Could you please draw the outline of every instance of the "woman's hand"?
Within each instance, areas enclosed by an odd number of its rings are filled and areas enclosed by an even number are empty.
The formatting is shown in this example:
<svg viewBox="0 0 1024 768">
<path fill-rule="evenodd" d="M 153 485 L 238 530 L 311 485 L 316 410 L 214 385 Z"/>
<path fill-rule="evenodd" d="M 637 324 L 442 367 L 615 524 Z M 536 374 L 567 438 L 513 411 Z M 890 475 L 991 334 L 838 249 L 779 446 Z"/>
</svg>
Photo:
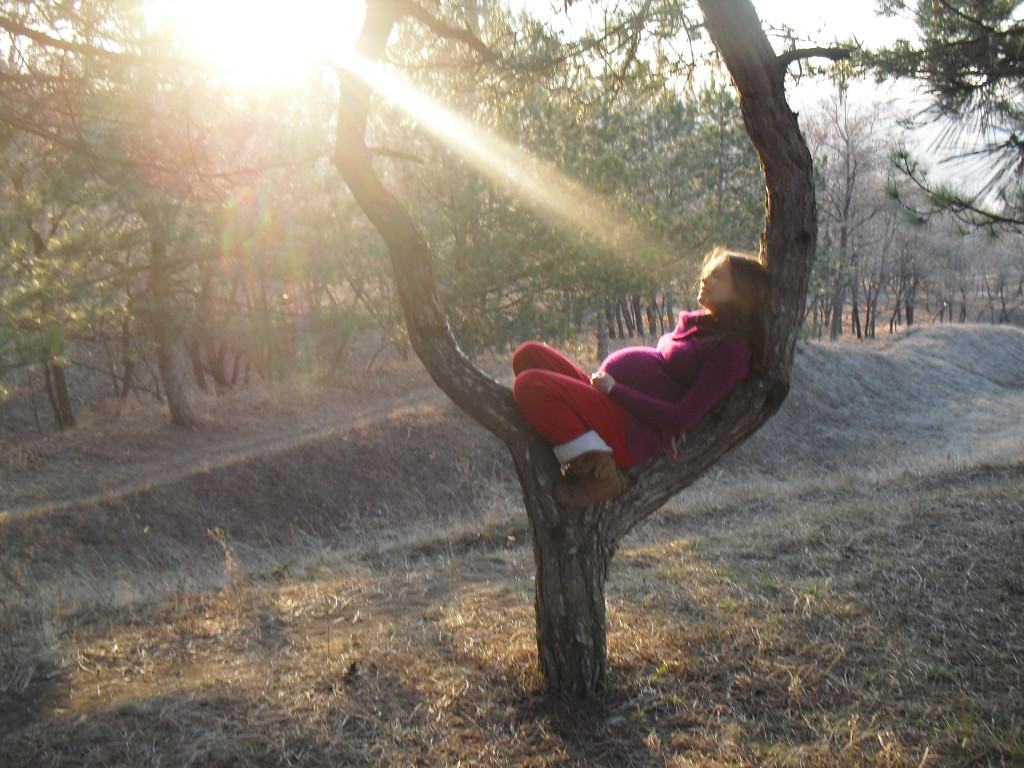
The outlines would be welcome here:
<svg viewBox="0 0 1024 768">
<path fill-rule="evenodd" d="M 675 460 L 678 456 L 678 448 L 676 436 L 673 436 L 666 444 L 664 448 L 664 453 L 670 458 Z M 685 432 L 681 436 L 684 443 L 686 439 Z"/>
<path fill-rule="evenodd" d="M 610 375 L 603 371 L 599 371 L 592 374 L 590 378 L 591 384 L 600 391 L 606 394 L 610 392 L 615 383 L 614 378 Z"/>
</svg>

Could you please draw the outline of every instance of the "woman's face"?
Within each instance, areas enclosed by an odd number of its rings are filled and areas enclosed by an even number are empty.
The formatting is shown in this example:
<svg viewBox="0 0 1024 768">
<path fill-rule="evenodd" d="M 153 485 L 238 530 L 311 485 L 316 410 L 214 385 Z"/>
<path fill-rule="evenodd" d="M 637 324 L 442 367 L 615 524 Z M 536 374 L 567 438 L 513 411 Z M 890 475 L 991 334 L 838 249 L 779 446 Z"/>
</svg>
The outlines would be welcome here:
<svg viewBox="0 0 1024 768">
<path fill-rule="evenodd" d="M 700 288 L 698 296 L 698 303 L 705 307 L 712 314 L 723 305 L 737 300 L 736 291 L 727 260 L 721 258 L 707 270 L 700 281 Z"/>
</svg>

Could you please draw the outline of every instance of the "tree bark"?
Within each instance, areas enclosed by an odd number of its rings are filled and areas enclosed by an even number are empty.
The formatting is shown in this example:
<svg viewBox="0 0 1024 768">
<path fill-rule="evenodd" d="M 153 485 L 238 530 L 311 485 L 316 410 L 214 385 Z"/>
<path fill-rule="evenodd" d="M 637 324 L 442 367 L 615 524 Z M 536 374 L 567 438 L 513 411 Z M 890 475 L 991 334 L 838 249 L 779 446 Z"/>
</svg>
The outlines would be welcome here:
<svg viewBox="0 0 1024 768">
<path fill-rule="evenodd" d="M 174 425 L 188 429 L 195 429 L 200 424 L 191 407 L 188 390 L 182 374 L 175 343 L 165 327 L 158 326 L 155 330 L 157 364 L 168 405 L 171 421 Z"/>
<path fill-rule="evenodd" d="M 607 683 L 606 624 L 604 590 L 611 558 L 623 536 L 755 431 L 777 410 L 785 397 L 814 253 L 816 226 L 811 157 L 785 99 L 782 66 L 771 49 L 750 0 L 700 0 L 707 27 L 737 86 L 746 127 L 760 158 L 766 181 L 766 227 L 761 239 L 770 277 L 769 318 L 770 355 L 766 376 L 742 384 L 690 433 L 677 461 L 661 458 L 629 472 L 632 487 L 623 496 L 576 513 L 560 508 L 551 495 L 559 471 L 549 445 L 526 424 L 508 389 L 481 372 L 462 354 L 451 333 L 434 282 L 430 249 L 416 224 L 375 173 L 364 137 L 371 93 L 370 79 L 359 74 L 366 64 L 339 70 L 340 95 L 334 163 L 356 200 L 387 245 L 412 347 L 438 386 L 465 412 L 501 439 L 509 449 L 522 489 L 534 547 L 536 628 L 540 671 L 550 691 L 576 697 L 593 696 Z M 394 23 L 410 6 L 401 0 L 370 0 L 355 55 L 372 65 L 381 59 Z"/>
<path fill-rule="evenodd" d="M 180 341 L 179 336 L 176 332 L 171 297 L 171 268 L 168 262 L 167 245 L 159 215 L 149 206 L 144 206 L 141 215 L 147 227 L 150 243 L 150 261 L 147 282 L 148 301 L 147 318 L 156 350 L 157 366 L 165 394 L 172 424 L 189 429 L 197 428 L 199 422 L 192 409 L 189 399 L 189 392 L 180 369 L 176 349 Z"/>
<path fill-rule="evenodd" d="M 54 417 L 56 430 L 61 431 L 75 427 L 76 421 L 63 366 L 48 360 L 44 365 L 45 383 L 48 397 Z"/>
<path fill-rule="evenodd" d="M 596 358 L 603 360 L 609 353 L 609 339 L 607 319 L 607 314 L 604 310 L 600 310 L 596 313 L 597 325 L 597 351 Z"/>
<path fill-rule="evenodd" d="M 122 399 L 126 398 L 134 384 L 135 363 L 131 355 L 132 327 L 129 319 L 126 315 L 121 322 L 118 351 L 120 356 L 122 371 L 122 378 L 119 388 L 115 372 L 114 376 L 114 384 L 115 394 Z M 129 299 L 131 299 L 130 287 L 129 289 Z"/>
</svg>

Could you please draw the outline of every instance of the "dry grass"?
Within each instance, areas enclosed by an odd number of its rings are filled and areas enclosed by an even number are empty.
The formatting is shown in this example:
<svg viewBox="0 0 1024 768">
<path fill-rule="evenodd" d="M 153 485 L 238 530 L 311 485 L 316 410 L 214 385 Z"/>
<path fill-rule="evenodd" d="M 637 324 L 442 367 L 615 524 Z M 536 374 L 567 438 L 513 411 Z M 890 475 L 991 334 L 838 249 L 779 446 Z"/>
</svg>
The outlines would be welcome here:
<svg viewBox="0 0 1024 768">
<path fill-rule="evenodd" d="M 953 461 L 931 455 L 930 437 L 946 441 L 956 428 L 927 408 L 884 415 L 839 410 L 831 398 L 850 399 L 872 370 L 872 399 L 935 356 L 928 334 L 876 351 L 810 346 L 798 374 L 819 388 L 795 390 L 785 413 L 716 475 L 692 489 L 625 541 L 608 586 L 611 688 L 601 700 L 582 704 L 544 697 L 536 674 L 532 603 L 532 560 L 520 506 L 499 446 L 448 407 L 414 408 L 276 453 L 233 462 L 103 501 L 6 517 L 0 546 L 0 766 L 169 766 L 923 766 L 1024 764 L 1024 561 L 1024 466 L 1021 462 L 1021 366 L 972 355 L 975 344 L 1019 356 L 1024 344 L 967 332 L 943 340 L 943 364 L 907 381 L 930 382 L 897 403 L 928 398 L 937 408 L 970 414 L 971 453 Z M 796 444 L 813 434 L 832 446 L 815 478 L 811 452 Z M 881 421 L 902 431 L 895 456 L 878 439 Z M 907 473 L 894 470 L 894 457 L 913 453 Z M 973 406 L 953 397 L 966 383 Z"/>
<path fill-rule="evenodd" d="M 309 569 L 300 579 L 249 578 L 232 566 L 231 580 L 215 593 L 182 592 L 158 606 L 93 616 L 68 629 L 60 644 L 68 658 L 20 694 L 34 699 L 34 712 L 8 715 L 0 756 L 9 765 L 583 765 L 592 766 L 717 765 L 1019 765 L 1024 758 L 1021 734 L 1024 572 L 1019 555 L 1024 529 L 1024 467 L 1019 465 L 860 489 L 810 491 L 793 499 L 765 499 L 758 508 L 730 506 L 668 514 L 630 541 L 617 560 L 609 591 L 612 688 L 601 701 L 578 706 L 541 696 L 534 671 L 529 550 L 519 538 L 372 565 Z"/>
</svg>

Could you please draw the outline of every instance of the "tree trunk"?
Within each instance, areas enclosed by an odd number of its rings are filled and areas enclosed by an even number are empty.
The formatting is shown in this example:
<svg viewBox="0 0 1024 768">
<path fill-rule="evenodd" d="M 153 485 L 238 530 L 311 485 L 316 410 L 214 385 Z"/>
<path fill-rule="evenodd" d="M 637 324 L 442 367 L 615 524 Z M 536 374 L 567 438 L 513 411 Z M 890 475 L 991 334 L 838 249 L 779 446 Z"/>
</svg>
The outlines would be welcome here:
<svg viewBox="0 0 1024 768">
<path fill-rule="evenodd" d="M 156 328 L 156 347 L 157 365 L 167 402 L 172 424 L 188 429 L 196 428 L 199 422 L 191 407 L 188 389 L 179 362 L 179 358 L 174 341 L 169 336 L 165 327 Z"/>
<path fill-rule="evenodd" d="M 768 332 L 771 352 L 765 377 L 744 382 L 691 431 L 677 461 L 660 458 L 628 471 L 632 488 L 619 498 L 575 513 L 559 507 L 551 496 L 559 469 L 548 444 L 525 422 L 508 389 L 477 369 L 460 351 L 450 331 L 436 290 L 429 247 L 414 221 L 376 175 L 365 140 L 372 78 L 359 74 L 380 60 L 393 26 L 407 7 L 397 2 L 368 2 L 363 30 L 354 50 L 361 64 L 339 71 L 339 106 L 334 163 L 359 205 L 386 243 L 412 346 L 435 382 L 472 418 L 503 440 L 509 450 L 520 481 L 534 545 L 536 626 L 540 672 L 550 691 L 576 697 L 593 696 L 608 682 L 604 590 L 610 561 L 623 536 L 760 427 L 777 410 L 785 397 L 814 254 L 816 227 L 811 158 L 784 95 L 783 69 L 770 47 L 750 0 L 699 0 L 708 29 L 736 84 L 747 129 L 761 160 L 767 184 L 766 227 L 761 239 L 770 277 Z"/>
<path fill-rule="evenodd" d="M 134 384 L 135 363 L 131 355 L 131 328 L 130 321 L 126 316 L 121 322 L 121 333 L 119 338 L 122 369 L 122 382 L 119 392 L 115 381 L 115 392 L 122 399 L 126 398 Z"/>
<path fill-rule="evenodd" d="M 44 363 L 45 384 L 54 417 L 55 427 L 59 432 L 74 427 L 76 423 L 65 374 L 62 366 L 51 361 Z"/>
<path fill-rule="evenodd" d="M 630 298 L 630 307 L 633 318 L 633 323 L 641 340 L 646 338 L 644 322 L 644 314 L 642 308 L 641 300 L 638 294 L 633 294 Z"/>
<path fill-rule="evenodd" d="M 842 335 L 842 327 L 843 317 L 845 310 L 845 288 L 840 282 L 841 278 L 837 277 L 835 282 L 833 295 L 829 337 L 830 341 L 838 341 Z"/>
<path fill-rule="evenodd" d="M 165 236 L 159 215 L 150 206 L 144 206 L 141 215 L 147 226 L 150 242 L 150 261 L 147 282 L 148 299 L 147 318 L 156 349 L 157 366 L 167 401 L 172 424 L 192 430 L 199 425 L 191 406 L 187 389 L 176 352 L 178 337 L 171 297 L 171 269 L 169 264 Z"/>
<path fill-rule="evenodd" d="M 622 322 L 625 326 L 625 335 L 629 338 L 633 338 L 635 334 L 635 326 L 633 317 L 632 308 L 626 297 L 620 294 L 617 303 L 617 315 L 623 320 L 620 324 L 620 337 L 622 337 Z"/>
<path fill-rule="evenodd" d="M 553 692 L 579 698 L 588 697 L 605 688 L 607 681 L 605 586 L 612 554 L 609 543 L 586 514 L 567 515 L 555 505 L 549 488 L 538 489 L 535 497 L 526 499 L 531 513 L 535 566 L 535 609 L 539 666 L 546 686 Z"/>
<path fill-rule="evenodd" d="M 598 328 L 597 331 L 597 359 L 602 360 L 609 355 L 609 340 L 608 327 L 605 313 L 599 310 L 596 314 Z"/>
<path fill-rule="evenodd" d="M 610 300 L 606 300 L 604 308 L 605 326 L 605 332 L 609 339 L 617 338 L 614 322 L 614 318 L 612 310 L 612 305 Z"/>
<path fill-rule="evenodd" d="M 203 362 L 201 343 L 197 338 L 192 338 L 187 345 L 188 355 L 191 363 L 191 367 L 193 378 L 199 390 L 204 393 L 208 392 L 206 380 L 206 367 Z"/>
</svg>

